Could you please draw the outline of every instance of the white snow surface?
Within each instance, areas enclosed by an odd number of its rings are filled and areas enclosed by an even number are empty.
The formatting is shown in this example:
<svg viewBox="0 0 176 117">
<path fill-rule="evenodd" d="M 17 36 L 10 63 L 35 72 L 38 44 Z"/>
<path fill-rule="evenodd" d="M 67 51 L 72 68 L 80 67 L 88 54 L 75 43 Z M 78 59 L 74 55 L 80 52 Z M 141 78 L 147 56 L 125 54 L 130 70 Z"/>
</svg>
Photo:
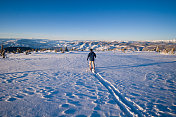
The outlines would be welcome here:
<svg viewBox="0 0 176 117">
<path fill-rule="evenodd" d="M 96 72 L 94 73 L 90 72 L 88 67 L 87 56 L 88 52 L 71 52 L 65 53 L 43 52 L 33 53 L 29 55 L 21 54 L 8 54 L 6 59 L 0 58 L 0 116 L 8 117 L 12 116 L 25 117 L 52 117 L 59 116 L 66 117 L 73 116 L 77 117 L 120 116 L 176 116 L 176 55 L 164 55 L 153 52 L 135 52 L 123 53 L 114 51 L 116 52 L 95 52 L 97 55 L 96 62 Z"/>
</svg>

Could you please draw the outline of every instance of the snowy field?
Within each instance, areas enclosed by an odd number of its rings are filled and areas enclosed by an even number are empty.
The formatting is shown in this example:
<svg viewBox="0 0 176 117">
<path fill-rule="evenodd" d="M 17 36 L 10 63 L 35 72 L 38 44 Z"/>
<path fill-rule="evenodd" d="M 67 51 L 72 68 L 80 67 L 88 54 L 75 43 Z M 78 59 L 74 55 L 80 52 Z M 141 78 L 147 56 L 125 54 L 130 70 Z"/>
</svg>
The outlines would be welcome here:
<svg viewBox="0 0 176 117">
<path fill-rule="evenodd" d="M 87 56 L 88 52 L 51 53 L 46 53 L 33 53 L 29 55 L 19 54 L 8 54 L 6 59 L 0 59 L 0 116 L 7 117 L 51 117 L 60 116 L 65 117 L 69 116 L 80 117 L 89 117 L 130 116 L 176 116 L 176 55 L 163 55 L 153 52 L 134 52 L 130 53 L 112 52 L 96 52 L 97 56 L 96 61 L 96 73 L 89 72 L 88 67 Z"/>
</svg>

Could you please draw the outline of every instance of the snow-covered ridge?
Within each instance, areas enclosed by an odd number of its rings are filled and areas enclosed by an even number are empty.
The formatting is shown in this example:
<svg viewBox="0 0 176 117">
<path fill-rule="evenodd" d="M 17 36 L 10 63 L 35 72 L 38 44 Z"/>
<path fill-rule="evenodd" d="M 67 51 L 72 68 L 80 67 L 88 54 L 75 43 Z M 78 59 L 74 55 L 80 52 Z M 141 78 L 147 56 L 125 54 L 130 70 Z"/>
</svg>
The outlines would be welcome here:
<svg viewBox="0 0 176 117">
<path fill-rule="evenodd" d="M 173 47 L 174 48 L 176 49 L 176 39 L 170 40 L 164 40 L 146 41 L 119 41 L 115 40 L 111 41 L 85 41 L 75 40 L 71 41 L 65 40 L 57 40 L 39 39 L 0 39 L 0 44 L 3 44 L 5 48 L 6 47 L 30 47 L 35 49 L 36 48 L 40 49 L 45 48 L 52 49 L 57 48 L 61 48 L 66 47 L 70 49 L 83 50 L 88 50 L 91 48 L 95 50 L 103 51 L 106 50 L 120 50 L 124 48 L 126 49 L 124 50 L 138 51 L 142 51 L 144 48 L 144 52 L 145 51 L 156 49 L 157 45 L 161 50 L 165 49 L 169 49 L 170 51 Z"/>
</svg>

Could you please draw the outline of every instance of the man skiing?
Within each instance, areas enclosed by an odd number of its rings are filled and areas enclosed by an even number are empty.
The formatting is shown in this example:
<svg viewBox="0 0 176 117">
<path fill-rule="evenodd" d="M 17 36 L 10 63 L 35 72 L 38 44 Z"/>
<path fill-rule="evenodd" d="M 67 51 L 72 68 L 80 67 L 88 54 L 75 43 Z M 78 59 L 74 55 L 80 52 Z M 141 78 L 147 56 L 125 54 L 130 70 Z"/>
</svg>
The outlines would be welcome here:
<svg viewBox="0 0 176 117">
<path fill-rule="evenodd" d="M 89 65 L 91 71 L 92 69 L 93 73 L 95 71 L 95 67 L 94 58 L 96 58 L 96 54 L 93 52 L 93 49 L 90 49 L 90 53 L 88 54 L 87 61 L 89 58 Z M 93 66 L 93 70 L 92 67 L 91 66 Z"/>
</svg>

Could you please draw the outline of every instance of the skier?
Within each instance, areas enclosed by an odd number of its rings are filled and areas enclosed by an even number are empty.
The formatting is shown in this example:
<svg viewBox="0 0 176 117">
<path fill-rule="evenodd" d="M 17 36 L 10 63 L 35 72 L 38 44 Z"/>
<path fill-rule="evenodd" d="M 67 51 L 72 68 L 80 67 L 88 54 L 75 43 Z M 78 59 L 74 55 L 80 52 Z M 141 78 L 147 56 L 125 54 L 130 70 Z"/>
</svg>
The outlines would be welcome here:
<svg viewBox="0 0 176 117">
<path fill-rule="evenodd" d="M 5 49 L 3 49 L 2 53 L 2 57 L 5 58 L 6 57 L 5 54 Z"/>
<path fill-rule="evenodd" d="M 93 51 L 93 49 L 90 49 L 90 53 L 88 55 L 87 60 L 87 62 L 89 58 L 89 65 L 91 71 L 92 69 L 93 73 L 95 71 L 95 67 L 94 58 L 96 58 L 96 55 Z M 93 70 L 92 67 L 91 66 L 93 66 Z"/>
</svg>

